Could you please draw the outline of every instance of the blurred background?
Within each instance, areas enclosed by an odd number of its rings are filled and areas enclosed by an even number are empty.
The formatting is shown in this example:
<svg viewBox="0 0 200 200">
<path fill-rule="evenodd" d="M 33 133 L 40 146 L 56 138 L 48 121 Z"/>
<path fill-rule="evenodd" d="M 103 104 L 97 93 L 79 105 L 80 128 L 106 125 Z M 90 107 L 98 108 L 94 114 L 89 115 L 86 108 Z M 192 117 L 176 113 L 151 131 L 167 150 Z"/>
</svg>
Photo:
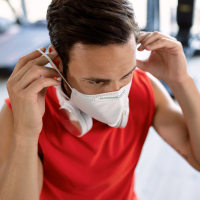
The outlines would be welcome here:
<svg viewBox="0 0 200 200">
<path fill-rule="evenodd" d="M 153 128 L 151 128 L 144 146 L 140 160 L 136 170 L 136 181 L 135 188 L 137 193 L 141 200 L 200 200 L 200 174 L 191 167 L 169 146 L 160 138 Z M 49 45 L 49 38 L 45 20 L 47 8 L 51 0 L 0 0 L 0 110 L 4 103 L 4 99 L 8 97 L 6 86 L 6 82 L 16 63 L 20 57 L 40 47 Z M 140 0 L 131 0 L 135 11 L 136 18 L 141 29 L 148 31 L 160 31 L 173 36 L 182 42 L 188 63 L 188 72 L 193 78 L 198 88 L 200 89 L 200 0 Z M 172 97 L 173 95 L 168 87 L 163 83 Z"/>
</svg>

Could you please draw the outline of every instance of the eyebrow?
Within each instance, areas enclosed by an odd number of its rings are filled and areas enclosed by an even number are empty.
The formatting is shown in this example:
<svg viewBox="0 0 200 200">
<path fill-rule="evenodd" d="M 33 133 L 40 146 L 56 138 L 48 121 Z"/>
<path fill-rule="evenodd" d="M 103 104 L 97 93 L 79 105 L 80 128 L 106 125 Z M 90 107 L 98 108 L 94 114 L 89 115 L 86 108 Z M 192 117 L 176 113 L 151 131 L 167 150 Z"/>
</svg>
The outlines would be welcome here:
<svg viewBox="0 0 200 200">
<path fill-rule="evenodd" d="M 88 80 L 98 82 L 103 82 L 107 83 L 111 81 L 111 79 L 105 79 L 99 78 L 91 77 L 89 78 L 83 78 L 83 80 Z M 121 79 L 125 78 L 126 77 L 132 73 L 136 68 L 136 66 L 134 66 L 134 67 L 131 71 L 124 75 Z"/>
</svg>

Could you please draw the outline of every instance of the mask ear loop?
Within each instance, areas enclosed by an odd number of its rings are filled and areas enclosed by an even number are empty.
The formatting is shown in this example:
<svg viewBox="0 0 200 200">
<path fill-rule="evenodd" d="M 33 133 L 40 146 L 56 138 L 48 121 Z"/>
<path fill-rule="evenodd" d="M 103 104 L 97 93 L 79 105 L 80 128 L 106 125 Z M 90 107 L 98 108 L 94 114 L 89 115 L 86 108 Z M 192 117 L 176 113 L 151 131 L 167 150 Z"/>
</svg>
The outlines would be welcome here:
<svg viewBox="0 0 200 200">
<path fill-rule="evenodd" d="M 50 63 L 51 65 L 58 73 L 67 85 L 68 85 L 71 90 L 72 90 L 71 86 L 69 84 L 60 72 L 56 66 L 51 59 L 52 58 L 48 58 L 50 57 L 41 50 L 42 49 L 37 49 L 37 51 L 38 51 L 44 56 L 45 56 Z M 69 97 L 66 96 L 68 99 L 69 101 Z"/>
</svg>

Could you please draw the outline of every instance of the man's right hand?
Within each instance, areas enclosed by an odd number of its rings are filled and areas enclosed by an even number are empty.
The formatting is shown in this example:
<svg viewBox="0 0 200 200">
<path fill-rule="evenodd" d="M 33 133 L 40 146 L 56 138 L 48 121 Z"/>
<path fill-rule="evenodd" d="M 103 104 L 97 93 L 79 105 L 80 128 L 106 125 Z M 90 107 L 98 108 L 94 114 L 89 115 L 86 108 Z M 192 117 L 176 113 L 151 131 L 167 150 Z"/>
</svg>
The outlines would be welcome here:
<svg viewBox="0 0 200 200">
<path fill-rule="evenodd" d="M 45 110 L 45 97 L 46 91 L 49 86 L 55 86 L 60 84 L 61 82 L 53 78 L 60 76 L 55 69 L 44 67 L 49 61 L 39 52 L 37 50 L 25 56 L 20 58 L 12 73 L 7 82 L 7 88 L 13 111 L 14 123 L 14 129 L 17 133 L 21 134 L 25 134 L 30 133 L 29 137 L 38 138 L 42 128 L 42 118 L 44 114 Z M 47 54 L 52 60 L 58 57 L 56 53 Z M 45 48 L 40 49 L 45 53 Z"/>
</svg>

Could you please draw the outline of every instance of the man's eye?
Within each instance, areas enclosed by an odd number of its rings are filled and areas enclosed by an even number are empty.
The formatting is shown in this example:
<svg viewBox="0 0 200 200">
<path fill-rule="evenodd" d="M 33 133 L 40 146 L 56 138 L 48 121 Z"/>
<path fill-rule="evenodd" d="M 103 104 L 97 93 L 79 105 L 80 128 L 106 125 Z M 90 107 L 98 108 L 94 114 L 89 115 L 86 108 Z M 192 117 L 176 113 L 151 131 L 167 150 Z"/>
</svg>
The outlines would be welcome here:
<svg viewBox="0 0 200 200">
<path fill-rule="evenodd" d="M 130 77 L 131 76 L 129 75 L 131 74 L 127 75 L 124 77 L 122 78 L 125 79 Z"/>
<path fill-rule="evenodd" d="M 129 77 L 129 75 L 126 75 L 126 76 L 122 78 L 125 79 Z"/>
<path fill-rule="evenodd" d="M 104 83 L 105 82 L 99 81 L 95 81 L 89 80 L 89 84 L 95 85 Z"/>
<path fill-rule="evenodd" d="M 125 79 L 129 77 L 133 74 L 133 70 L 131 73 L 123 77 L 123 79 Z"/>
</svg>

